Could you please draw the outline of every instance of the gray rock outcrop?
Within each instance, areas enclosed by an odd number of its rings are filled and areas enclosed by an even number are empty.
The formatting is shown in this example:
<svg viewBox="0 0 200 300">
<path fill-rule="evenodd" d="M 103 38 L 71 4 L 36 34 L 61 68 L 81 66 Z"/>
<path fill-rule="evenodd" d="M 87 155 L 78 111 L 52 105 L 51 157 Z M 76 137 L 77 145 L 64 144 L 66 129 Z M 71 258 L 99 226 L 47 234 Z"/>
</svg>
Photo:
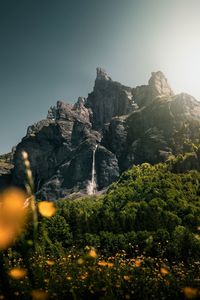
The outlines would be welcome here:
<svg viewBox="0 0 200 300">
<path fill-rule="evenodd" d="M 94 87 L 93 92 L 89 94 L 86 102 L 86 106 L 91 109 L 92 113 L 91 121 L 94 129 L 99 130 L 103 128 L 105 124 L 110 123 L 111 119 L 117 116 L 126 115 L 137 109 L 137 106 L 133 99 L 132 89 L 112 80 L 102 69 L 97 68 L 97 76 Z"/>
<path fill-rule="evenodd" d="M 14 167 L 12 162 L 13 160 L 13 155 L 15 150 L 13 147 L 12 152 L 9 153 L 4 155 L 0 155 L 0 189 L 3 189 L 10 185 L 12 180 L 12 176 L 11 174 L 13 167 Z"/>
</svg>

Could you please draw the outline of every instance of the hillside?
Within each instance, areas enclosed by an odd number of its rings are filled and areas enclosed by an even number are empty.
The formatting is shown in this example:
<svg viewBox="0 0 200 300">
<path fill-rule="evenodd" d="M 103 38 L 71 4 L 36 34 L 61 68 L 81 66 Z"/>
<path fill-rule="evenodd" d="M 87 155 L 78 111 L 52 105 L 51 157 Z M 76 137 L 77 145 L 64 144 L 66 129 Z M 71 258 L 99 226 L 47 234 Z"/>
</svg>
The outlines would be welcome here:
<svg viewBox="0 0 200 300">
<path fill-rule="evenodd" d="M 124 173 L 117 182 L 112 184 L 105 196 L 101 196 L 96 198 L 82 198 L 75 200 L 62 200 L 58 201 L 58 214 L 54 221 L 54 217 L 47 222 L 47 229 L 50 237 L 54 240 L 54 235 L 57 240 L 56 226 L 58 231 L 62 223 L 58 218 L 64 218 L 68 226 L 68 235 L 72 234 L 71 239 L 72 246 L 77 243 L 78 247 L 83 247 L 87 245 L 91 245 L 111 254 L 120 250 L 132 251 L 131 245 L 138 245 L 138 250 L 142 253 L 144 250 L 149 255 L 188 260 L 198 258 L 200 254 L 199 232 L 200 216 L 199 198 L 200 188 L 200 173 L 196 171 L 190 171 L 186 173 L 178 174 L 171 172 L 172 164 L 158 164 L 154 166 L 146 163 L 140 166 L 136 166 Z M 60 243 L 64 241 L 65 230 L 62 225 L 63 231 L 63 237 L 60 236 Z M 71 242 L 67 239 L 67 246 Z"/>
</svg>

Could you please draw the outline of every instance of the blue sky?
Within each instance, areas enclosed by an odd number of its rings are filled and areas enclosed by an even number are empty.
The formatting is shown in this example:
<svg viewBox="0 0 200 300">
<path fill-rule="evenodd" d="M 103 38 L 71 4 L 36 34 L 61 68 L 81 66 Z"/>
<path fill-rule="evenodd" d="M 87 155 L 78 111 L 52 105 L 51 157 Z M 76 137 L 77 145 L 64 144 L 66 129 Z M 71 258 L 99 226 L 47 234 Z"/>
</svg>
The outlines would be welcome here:
<svg viewBox="0 0 200 300">
<path fill-rule="evenodd" d="M 68 102 L 75 102 L 79 96 L 86 96 L 93 88 L 95 76 L 95 70 L 97 66 L 104 67 L 113 79 L 133 87 L 137 85 L 146 84 L 152 71 L 162 70 L 175 92 L 185 91 L 200 99 L 200 90 L 198 82 L 200 77 L 200 61 L 199 57 L 200 49 L 200 1 L 196 0 L 150 0 L 37 0 L 0 0 L 0 142 L 0 153 L 8 152 L 25 135 L 27 126 L 45 118 L 49 107 L 61 98 Z"/>
</svg>

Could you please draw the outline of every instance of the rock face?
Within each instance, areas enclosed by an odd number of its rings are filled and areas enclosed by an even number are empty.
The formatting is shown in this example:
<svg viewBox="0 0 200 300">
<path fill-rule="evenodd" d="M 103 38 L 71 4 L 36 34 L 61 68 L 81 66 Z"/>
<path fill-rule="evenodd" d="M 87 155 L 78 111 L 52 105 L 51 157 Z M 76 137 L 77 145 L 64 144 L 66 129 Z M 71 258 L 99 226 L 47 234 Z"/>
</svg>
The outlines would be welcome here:
<svg viewBox="0 0 200 300">
<path fill-rule="evenodd" d="M 187 152 L 190 143 L 199 143 L 200 133 L 200 103 L 191 96 L 185 94 L 175 95 L 169 86 L 165 77 L 160 71 L 153 73 L 147 85 L 135 88 L 127 87 L 111 79 L 102 68 L 97 68 L 97 75 L 93 91 L 87 98 L 80 97 L 74 105 L 58 101 L 56 106 L 50 108 L 46 119 L 39 122 L 29 127 L 26 135 L 17 146 L 14 156 L 14 168 L 12 174 L 12 182 L 16 185 L 23 185 L 26 181 L 25 171 L 21 155 L 22 150 L 26 151 L 29 155 L 36 191 L 38 198 L 53 200 L 69 196 L 74 193 L 86 193 L 88 185 L 92 178 L 92 172 L 95 148 L 95 178 L 98 190 L 104 189 L 117 179 L 121 172 L 135 164 L 139 164 L 144 162 L 155 163 L 167 160 L 170 155 Z M 184 162 L 181 170 L 189 166 L 197 168 L 199 161 L 196 156 Z"/>
<path fill-rule="evenodd" d="M 0 155 L 0 189 L 2 189 L 10 185 L 12 180 L 11 171 L 13 168 L 14 167 L 12 163 L 13 157 L 13 152 L 3 155 Z M 13 150 L 14 152 L 14 149 Z"/>
<path fill-rule="evenodd" d="M 149 80 L 148 85 L 139 86 L 133 89 L 133 91 L 134 99 L 138 106 L 141 107 L 146 106 L 152 103 L 152 101 L 156 99 L 157 98 L 163 98 L 161 97 L 169 98 L 173 96 L 174 96 L 174 94 L 169 85 L 164 75 L 161 71 L 157 71 L 159 72 L 152 72 L 151 77 Z"/>
<path fill-rule="evenodd" d="M 130 113 L 137 108 L 137 106 L 133 99 L 132 88 L 124 86 L 117 82 L 112 81 L 110 77 L 106 74 L 104 70 L 97 68 L 97 78 L 96 78 L 93 92 L 89 94 L 85 105 L 91 109 L 92 113 L 91 121 L 95 129 L 99 130 L 103 128 L 105 124 L 110 123 L 111 119 L 116 116 L 126 115 Z"/>
</svg>

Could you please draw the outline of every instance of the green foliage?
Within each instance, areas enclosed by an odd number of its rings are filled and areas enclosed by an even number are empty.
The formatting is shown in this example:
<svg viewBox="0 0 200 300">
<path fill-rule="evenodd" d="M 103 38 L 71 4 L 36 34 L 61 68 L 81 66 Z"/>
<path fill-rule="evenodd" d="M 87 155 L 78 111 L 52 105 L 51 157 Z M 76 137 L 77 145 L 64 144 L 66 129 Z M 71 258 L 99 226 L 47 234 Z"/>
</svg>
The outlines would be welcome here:
<svg viewBox="0 0 200 300">
<path fill-rule="evenodd" d="M 73 238 L 72 234 L 70 230 L 70 226 L 67 224 L 66 219 L 62 216 L 58 214 L 57 214 L 49 219 L 47 219 L 43 220 L 42 225 L 40 228 L 43 232 L 41 234 L 41 238 L 45 233 L 45 236 L 48 236 L 48 239 L 53 243 L 57 242 L 61 243 L 65 248 L 73 243 Z"/>
<path fill-rule="evenodd" d="M 167 256 L 169 258 L 177 257 L 181 259 L 188 259 L 193 256 L 197 257 L 199 254 L 199 240 L 194 237 L 199 233 L 197 229 L 200 223 L 200 173 L 196 171 L 180 174 L 175 174 L 170 171 L 169 165 L 165 164 L 152 165 L 145 163 L 140 166 L 136 166 L 122 174 L 118 182 L 112 184 L 105 196 L 95 197 L 87 197 L 75 200 L 62 200 L 57 203 L 58 209 L 58 215 L 45 222 L 45 227 L 49 237 L 53 243 L 57 240 L 65 247 L 75 244 L 78 248 L 88 245 L 94 246 L 100 249 L 105 253 L 111 254 L 124 249 L 131 251 L 130 243 L 133 246 L 138 245 L 141 253 L 145 251 L 151 255 Z M 185 235 L 176 233 L 179 228 L 185 228 Z"/>
</svg>

